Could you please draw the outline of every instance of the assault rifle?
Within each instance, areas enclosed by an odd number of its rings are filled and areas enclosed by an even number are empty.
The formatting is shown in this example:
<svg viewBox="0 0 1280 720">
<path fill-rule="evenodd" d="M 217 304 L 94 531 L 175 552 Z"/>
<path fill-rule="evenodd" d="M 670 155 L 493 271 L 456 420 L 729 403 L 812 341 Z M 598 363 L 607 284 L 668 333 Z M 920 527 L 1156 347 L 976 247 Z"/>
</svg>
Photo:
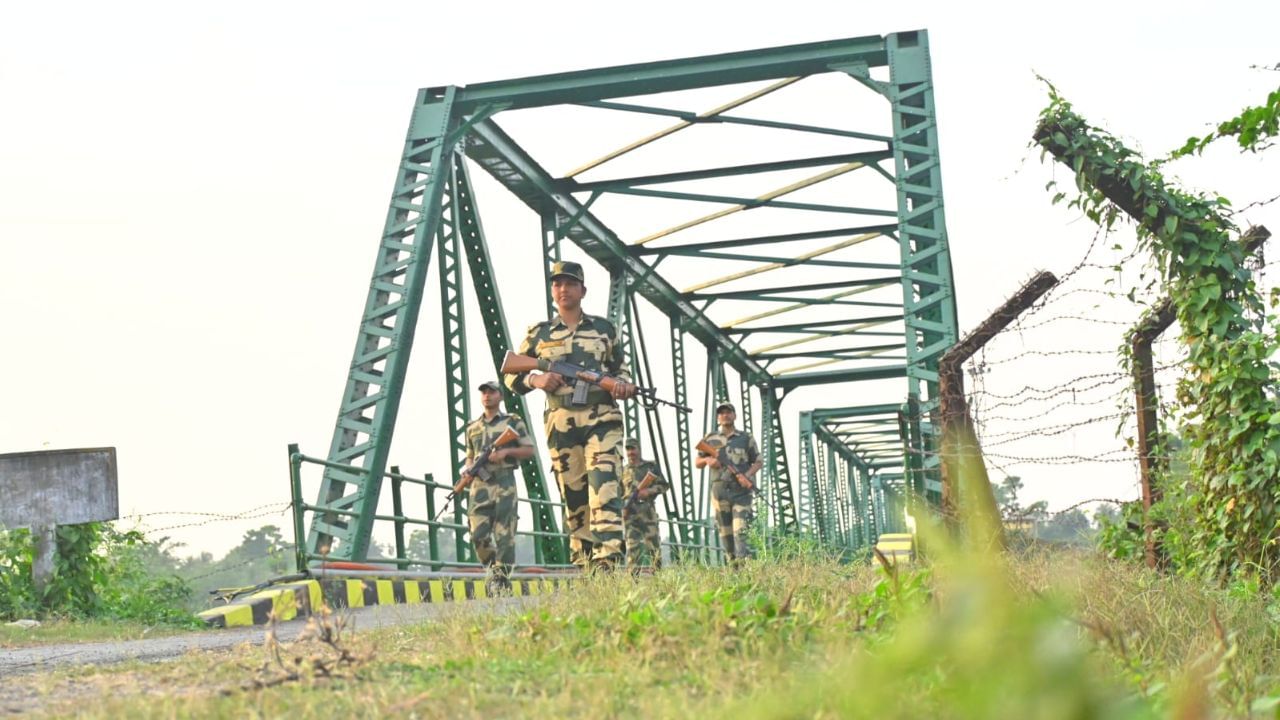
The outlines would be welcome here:
<svg viewBox="0 0 1280 720">
<path fill-rule="evenodd" d="M 446 498 L 445 503 L 432 521 L 436 522 L 453 501 L 462 493 L 469 484 L 472 478 L 478 476 L 485 480 L 489 479 L 492 474 L 488 467 L 489 462 L 492 452 L 496 449 L 510 444 L 518 440 L 518 435 L 509 425 L 499 437 L 494 440 L 490 445 L 484 447 L 475 458 L 472 463 L 463 469 L 462 476 Z"/>
<path fill-rule="evenodd" d="M 641 492 L 650 488 L 659 477 L 649 470 L 624 504 L 624 509 L 629 507 L 638 500 Z"/>
<path fill-rule="evenodd" d="M 585 405 L 590 387 L 594 385 L 612 393 L 616 385 L 622 381 L 615 377 L 591 370 L 564 361 L 550 361 L 507 351 L 501 367 L 501 372 L 505 374 L 517 374 L 538 370 L 559 375 L 573 387 L 571 403 L 574 407 Z M 643 407 L 651 408 L 658 404 L 664 404 L 672 407 L 683 413 L 691 413 L 691 408 L 657 397 L 655 388 L 644 387 L 635 385 L 637 399 Z"/>
<path fill-rule="evenodd" d="M 735 477 L 740 486 L 754 492 L 758 490 L 746 473 L 728 458 L 725 445 L 718 446 L 712 445 L 704 439 L 697 442 L 696 449 L 706 455 L 715 457 L 721 467 L 727 468 Z"/>
</svg>

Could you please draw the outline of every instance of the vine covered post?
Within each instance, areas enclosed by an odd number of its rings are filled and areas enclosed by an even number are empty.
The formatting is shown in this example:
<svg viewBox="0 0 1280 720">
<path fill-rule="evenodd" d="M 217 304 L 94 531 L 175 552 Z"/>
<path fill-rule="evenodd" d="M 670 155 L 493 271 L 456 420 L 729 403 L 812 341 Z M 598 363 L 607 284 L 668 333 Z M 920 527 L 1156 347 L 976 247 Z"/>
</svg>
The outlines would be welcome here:
<svg viewBox="0 0 1280 720">
<path fill-rule="evenodd" d="M 1228 200 L 1215 195 L 1193 194 L 1179 189 L 1162 177 L 1160 163 L 1148 163 L 1109 134 L 1088 124 L 1051 88 L 1051 103 L 1042 113 L 1032 141 L 1074 172 L 1077 195 L 1068 202 L 1096 223 L 1109 229 L 1122 214 L 1134 218 L 1140 248 L 1150 252 L 1164 280 L 1187 354 L 1186 373 L 1178 384 L 1177 401 L 1183 412 L 1191 472 L 1186 491 L 1192 522 L 1182 561 L 1220 578 L 1235 573 L 1258 573 L 1266 582 L 1274 582 L 1280 572 L 1280 407 L 1268 391 L 1273 384 L 1269 359 L 1277 348 L 1275 333 L 1267 327 L 1265 306 L 1247 266 L 1245 245 L 1232 239 L 1234 227 L 1227 214 Z M 1062 201 L 1067 194 L 1059 191 L 1053 200 Z"/>
<path fill-rule="evenodd" d="M 1155 479 L 1168 467 L 1167 458 L 1161 451 L 1161 437 L 1158 426 L 1158 398 L 1156 394 L 1152 345 L 1173 323 L 1175 315 L 1172 299 L 1166 297 L 1147 312 L 1129 334 L 1130 350 L 1132 354 L 1140 477 L 1144 518 L 1144 555 L 1147 566 L 1154 569 L 1163 564 L 1162 552 L 1155 538 L 1154 522 L 1152 518 L 1152 506 L 1161 501 L 1164 492 Z M 1259 226 L 1250 229 L 1241 239 L 1247 255 L 1254 253 L 1270 235 L 1265 227 Z"/>
<path fill-rule="evenodd" d="M 1154 537 L 1152 506 L 1161 499 L 1161 489 L 1153 479 L 1167 465 L 1161 452 L 1158 425 L 1158 398 L 1156 393 L 1152 347 L 1154 340 L 1172 324 L 1174 317 L 1171 303 L 1166 301 L 1160 304 L 1143 318 L 1131 333 L 1130 343 L 1134 383 L 1138 454 L 1143 508 L 1144 554 L 1146 565 L 1154 570 L 1159 564 L 1159 553 Z"/>
</svg>

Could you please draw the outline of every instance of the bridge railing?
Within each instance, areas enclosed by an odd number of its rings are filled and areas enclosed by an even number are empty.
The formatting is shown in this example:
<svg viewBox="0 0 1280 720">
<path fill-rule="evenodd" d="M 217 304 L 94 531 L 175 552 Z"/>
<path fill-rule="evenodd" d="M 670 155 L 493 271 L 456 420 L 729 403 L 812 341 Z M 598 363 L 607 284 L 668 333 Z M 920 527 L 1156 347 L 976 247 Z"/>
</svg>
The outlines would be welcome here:
<svg viewBox="0 0 1280 720">
<path fill-rule="evenodd" d="M 709 564 L 718 564 L 723 562 L 723 551 L 719 544 L 719 536 L 710 519 L 686 520 L 675 518 L 664 518 L 660 521 L 668 526 L 667 540 L 660 544 L 669 550 L 672 562 L 691 562 Z M 681 542 L 677 539 L 685 535 L 677 529 L 688 531 L 691 542 Z"/>
<path fill-rule="evenodd" d="M 365 558 L 357 562 L 372 565 L 387 565 L 403 571 L 412 567 L 427 567 L 434 571 L 449 568 L 482 568 L 478 562 L 462 559 L 472 554 L 468 534 L 470 530 L 460 503 L 454 503 L 452 518 L 433 520 L 440 506 L 436 492 L 450 493 L 452 485 L 436 482 L 430 473 L 420 478 L 401 474 L 394 466 L 390 472 L 381 472 L 382 482 L 390 482 L 393 514 L 374 514 L 375 528 L 392 524 L 396 558 Z M 317 514 L 353 518 L 360 516 L 357 511 L 309 503 L 303 496 L 303 466 L 308 464 L 358 474 L 367 473 L 366 469 L 305 455 L 299 451 L 298 444 L 289 444 L 290 482 L 296 565 L 299 572 L 306 570 L 310 563 L 330 560 L 327 555 L 310 551 L 307 545 L 307 520 Z M 408 556 L 405 532 L 409 526 L 427 528 L 429 557 L 417 558 Z M 412 517 L 404 512 L 405 485 L 421 489 L 424 495 L 427 518 Z M 441 558 L 439 532 L 443 531 L 452 531 L 455 550 L 455 559 Z M 535 530 L 517 530 L 515 535 L 535 538 L 552 537 L 563 543 L 567 551 L 568 537 L 562 533 L 551 533 Z M 573 565 L 549 564 L 544 560 L 543 543 L 533 542 L 534 565 L 547 568 L 571 568 Z M 544 505 L 562 508 L 563 503 L 521 497 L 517 503 L 530 506 Z"/>
</svg>

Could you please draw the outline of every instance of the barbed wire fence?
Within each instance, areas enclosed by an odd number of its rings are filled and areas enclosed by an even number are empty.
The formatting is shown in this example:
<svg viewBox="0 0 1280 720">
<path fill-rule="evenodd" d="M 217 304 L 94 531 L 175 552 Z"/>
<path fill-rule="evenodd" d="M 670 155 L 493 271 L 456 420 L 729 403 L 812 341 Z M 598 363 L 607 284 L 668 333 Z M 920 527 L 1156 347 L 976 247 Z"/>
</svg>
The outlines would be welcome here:
<svg viewBox="0 0 1280 720">
<path fill-rule="evenodd" d="M 288 571 L 294 564 L 291 523 L 292 502 L 275 501 L 231 512 L 218 512 L 203 510 L 169 510 L 124 514 L 112 524 L 118 531 L 138 533 L 154 546 L 154 557 L 149 558 L 156 572 L 175 575 L 191 586 L 196 595 L 193 600 L 197 605 L 206 602 L 206 593 L 217 594 L 220 588 L 254 583 Z M 215 528 L 230 541 L 238 543 L 217 557 L 208 551 L 185 557 L 180 551 L 187 544 L 182 541 L 187 532 L 200 528 Z"/>
<path fill-rule="evenodd" d="M 1130 330 L 1159 299 L 1160 287 L 1137 250 L 1111 243 L 1107 232 L 1098 230 L 1080 260 L 1059 277 L 1059 281 L 1007 327 L 995 335 L 964 365 L 966 397 L 983 454 L 995 484 L 1015 476 L 1023 482 L 1019 505 L 1042 499 L 1048 503 L 1047 520 L 1076 510 L 1095 511 L 1101 505 L 1115 506 L 1140 498 L 1133 379 L 1121 356 Z M 1169 406 L 1184 359 L 1175 332 L 1170 330 L 1156 342 L 1154 369 L 1162 406 Z"/>
</svg>

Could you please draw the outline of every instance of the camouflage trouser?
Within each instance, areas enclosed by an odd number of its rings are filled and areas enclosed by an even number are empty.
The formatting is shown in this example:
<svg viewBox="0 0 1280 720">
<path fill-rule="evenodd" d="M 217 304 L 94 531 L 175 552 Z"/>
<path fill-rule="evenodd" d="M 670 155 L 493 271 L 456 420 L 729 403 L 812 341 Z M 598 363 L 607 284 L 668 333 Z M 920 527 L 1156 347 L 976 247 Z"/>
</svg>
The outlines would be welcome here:
<svg viewBox="0 0 1280 720">
<path fill-rule="evenodd" d="M 711 487 L 717 526 L 726 561 L 753 557 L 747 539 L 754 517 L 752 492 L 741 488 L 737 483 L 713 482 Z"/>
<path fill-rule="evenodd" d="M 549 408 L 545 414 L 547 436 L 552 465 L 565 506 L 565 532 L 570 536 L 570 561 L 584 567 L 590 564 L 619 564 L 623 558 L 622 498 L 618 470 L 621 465 L 621 446 L 623 438 L 622 415 L 615 406 L 599 404 L 578 408 Z"/>
<path fill-rule="evenodd" d="M 651 502 L 638 501 L 624 511 L 627 564 L 634 567 L 643 566 L 659 567 L 661 559 L 659 526 L 656 508 Z"/>
<path fill-rule="evenodd" d="M 517 495 L 515 475 L 511 470 L 494 472 L 487 481 L 476 476 L 469 488 L 469 521 L 472 542 L 479 562 L 487 568 L 492 575 L 505 578 L 515 561 L 514 539 L 517 522 Z"/>
</svg>

